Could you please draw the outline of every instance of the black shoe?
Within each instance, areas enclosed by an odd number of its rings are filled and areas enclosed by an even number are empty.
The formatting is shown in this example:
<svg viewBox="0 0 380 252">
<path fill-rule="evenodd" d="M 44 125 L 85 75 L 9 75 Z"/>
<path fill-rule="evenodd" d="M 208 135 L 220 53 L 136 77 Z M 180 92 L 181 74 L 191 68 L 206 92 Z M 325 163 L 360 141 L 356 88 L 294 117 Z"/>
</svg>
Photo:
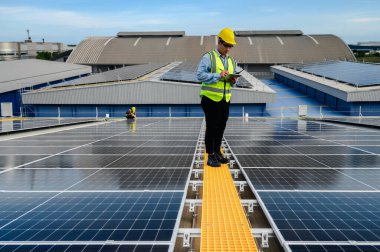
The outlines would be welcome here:
<svg viewBox="0 0 380 252">
<path fill-rule="evenodd" d="M 218 159 L 216 155 L 214 154 L 209 154 L 208 157 L 207 165 L 209 166 L 216 167 L 220 167 L 221 165 L 221 164 Z"/>
<path fill-rule="evenodd" d="M 216 152 L 215 155 L 220 163 L 225 164 L 229 163 L 229 159 L 225 158 L 220 152 Z"/>
</svg>

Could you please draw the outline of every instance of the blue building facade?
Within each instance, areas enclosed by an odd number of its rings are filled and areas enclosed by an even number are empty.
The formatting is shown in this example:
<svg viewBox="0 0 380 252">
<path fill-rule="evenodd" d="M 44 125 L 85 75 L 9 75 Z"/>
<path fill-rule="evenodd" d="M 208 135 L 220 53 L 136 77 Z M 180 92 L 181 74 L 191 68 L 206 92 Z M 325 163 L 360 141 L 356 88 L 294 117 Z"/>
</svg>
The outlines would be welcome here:
<svg viewBox="0 0 380 252">
<path fill-rule="evenodd" d="M 0 103 L 6 102 L 7 103 L 12 103 L 13 112 L 13 116 L 29 116 L 33 115 L 33 111 L 28 110 L 24 108 L 22 101 L 22 92 L 26 91 L 27 90 L 35 90 L 49 86 L 52 86 L 57 84 L 86 76 L 87 76 L 87 74 L 85 75 L 73 76 L 73 77 L 57 80 L 39 84 L 23 89 L 13 90 L 8 92 L 0 93 Z M 0 109 L 0 116 L 2 116 L 1 111 Z"/>
<path fill-rule="evenodd" d="M 276 80 L 312 98 L 341 112 L 345 115 L 350 116 L 380 116 L 380 102 L 347 102 L 343 100 L 325 93 L 301 83 L 288 78 L 276 73 L 275 72 L 274 76 Z"/>
<path fill-rule="evenodd" d="M 26 116 L 45 117 L 97 117 L 101 118 L 109 114 L 110 117 L 124 117 L 127 110 L 132 106 L 136 107 L 137 116 L 140 117 L 204 117 L 203 111 L 200 105 L 139 105 L 129 104 L 127 105 L 29 105 L 25 107 Z M 230 116 L 235 117 L 241 117 L 247 113 L 251 116 L 264 116 L 265 114 L 266 104 L 231 104 L 230 109 Z"/>
</svg>

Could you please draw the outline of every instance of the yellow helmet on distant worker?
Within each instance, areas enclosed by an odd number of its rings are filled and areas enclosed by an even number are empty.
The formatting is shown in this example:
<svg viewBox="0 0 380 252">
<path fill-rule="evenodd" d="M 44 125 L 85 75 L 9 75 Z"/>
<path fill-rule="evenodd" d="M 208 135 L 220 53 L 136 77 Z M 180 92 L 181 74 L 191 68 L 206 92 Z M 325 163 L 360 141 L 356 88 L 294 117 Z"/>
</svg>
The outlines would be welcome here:
<svg viewBox="0 0 380 252">
<path fill-rule="evenodd" d="M 131 110 L 133 111 L 131 112 L 134 112 L 136 111 L 136 108 L 134 107 L 133 106 Z"/>
<path fill-rule="evenodd" d="M 221 30 L 218 36 L 220 38 L 225 42 L 229 44 L 234 45 L 236 44 L 235 39 L 234 31 L 232 29 L 228 28 L 225 28 Z"/>
</svg>

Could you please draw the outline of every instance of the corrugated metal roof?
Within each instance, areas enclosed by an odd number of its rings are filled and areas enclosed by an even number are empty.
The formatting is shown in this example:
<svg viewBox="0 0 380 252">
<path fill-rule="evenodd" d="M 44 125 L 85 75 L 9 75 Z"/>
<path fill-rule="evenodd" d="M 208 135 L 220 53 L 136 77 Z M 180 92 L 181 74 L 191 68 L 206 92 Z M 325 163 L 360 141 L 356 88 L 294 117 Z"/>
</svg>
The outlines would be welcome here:
<svg viewBox="0 0 380 252">
<path fill-rule="evenodd" d="M 252 36 L 269 35 L 294 35 L 303 35 L 303 32 L 300 30 L 254 30 L 250 31 L 235 31 L 235 35 L 238 36 Z"/>
<path fill-rule="evenodd" d="M 185 35 L 185 32 L 183 31 L 167 31 L 163 32 L 120 32 L 116 35 L 119 37 L 140 37 L 159 36 L 163 36 L 168 37 L 173 36 L 171 37 L 176 37 L 180 36 L 181 37 Z"/>
<path fill-rule="evenodd" d="M 200 85 L 194 84 L 182 84 L 169 82 L 155 81 L 144 81 L 142 82 L 137 82 L 106 85 L 92 86 L 69 88 L 55 90 L 55 89 L 25 93 L 21 96 L 24 104 L 79 104 L 95 105 L 98 104 L 110 104 L 114 105 L 123 104 L 200 104 L 200 99 L 199 95 L 200 89 Z M 275 98 L 275 91 L 266 91 L 242 89 L 233 89 L 233 94 L 232 103 L 262 103 L 273 102 Z"/>
<path fill-rule="evenodd" d="M 202 55 L 216 47 L 216 36 L 194 36 L 172 37 L 156 37 L 115 37 L 111 41 L 109 37 L 105 38 L 89 38 L 81 42 L 69 57 L 68 62 L 75 63 L 97 65 L 127 65 L 149 63 L 181 61 L 187 61 L 198 63 Z M 237 45 L 231 50 L 231 54 L 240 64 L 271 64 L 294 63 L 330 60 L 355 60 L 354 56 L 349 48 L 340 38 L 333 35 L 279 35 L 245 36 L 236 36 Z M 95 40 L 100 40 L 104 44 L 100 48 L 94 47 Z M 96 51 L 97 57 L 90 58 L 90 55 L 96 53 L 92 51 Z"/>
<path fill-rule="evenodd" d="M 67 61 L 68 63 L 85 64 L 97 64 L 99 58 L 102 52 L 107 45 L 108 43 L 113 37 L 90 37 L 90 38 L 83 40 L 73 51 L 70 55 Z"/>
<path fill-rule="evenodd" d="M 77 76 L 91 73 L 91 67 L 87 66 L 65 63 L 32 59 L 25 59 L 27 60 L 0 61 L 0 93 L 16 90 L 40 84 Z"/>
</svg>

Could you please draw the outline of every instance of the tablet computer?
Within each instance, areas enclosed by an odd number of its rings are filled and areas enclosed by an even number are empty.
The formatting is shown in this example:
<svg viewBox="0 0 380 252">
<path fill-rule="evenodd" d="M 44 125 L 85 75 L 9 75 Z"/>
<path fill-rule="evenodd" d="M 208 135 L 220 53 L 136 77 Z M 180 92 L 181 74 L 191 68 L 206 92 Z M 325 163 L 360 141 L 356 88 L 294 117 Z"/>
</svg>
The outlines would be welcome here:
<svg viewBox="0 0 380 252">
<path fill-rule="evenodd" d="M 227 79 L 232 78 L 236 78 L 234 77 L 238 78 L 242 76 L 241 74 L 229 74 L 227 78 Z"/>
</svg>

